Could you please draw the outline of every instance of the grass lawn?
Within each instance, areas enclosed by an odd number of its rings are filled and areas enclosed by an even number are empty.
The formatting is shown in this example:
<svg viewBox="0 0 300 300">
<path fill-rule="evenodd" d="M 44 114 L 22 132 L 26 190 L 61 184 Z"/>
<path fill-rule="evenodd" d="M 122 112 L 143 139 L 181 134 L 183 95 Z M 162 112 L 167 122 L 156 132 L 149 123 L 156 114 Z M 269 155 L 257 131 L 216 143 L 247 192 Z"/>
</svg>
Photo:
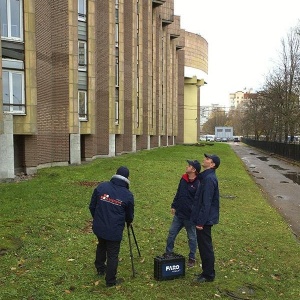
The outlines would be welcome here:
<svg viewBox="0 0 300 300">
<path fill-rule="evenodd" d="M 0 299 L 6 300 L 15 299 L 37 300 L 56 299 L 217 299 L 300 299 L 300 245 L 276 210 L 272 208 L 239 159 L 227 144 L 217 143 L 212 146 L 205 144 L 201 146 L 179 146 L 142 151 L 111 158 L 102 158 L 80 166 L 60 167 L 41 169 L 32 180 L 0 184 L 0 229 Z M 164 252 L 166 239 L 171 221 L 170 206 L 180 178 L 185 171 L 186 159 L 197 159 L 202 162 L 203 153 L 217 153 L 221 159 L 221 165 L 217 172 L 220 187 L 221 203 L 220 224 L 213 227 L 213 235 L 216 259 L 216 278 L 214 282 L 195 286 L 192 282 L 195 273 L 199 273 L 199 266 L 186 270 L 186 277 L 167 281 L 155 281 L 153 271 L 154 257 Z M 133 279 L 127 231 L 125 230 L 121 247 L 118 275 L 125 279 L 124 285 L 106 289 L 104 279 L 97 277 L 93 264 L 96 244 L 96 239 L 90 228 L 91 217 L 88 208 L 92 192 L 98 182 L 110 179 L 119 165 L 126 165 L 130 170 L 131 189 L 135 197 L 135 211 L 134 230 L 142 257 L 138 257 L 137 250 L 133 242 L 134 264 L 137 274 Z M 176 239 L 175 252 L 187 256 L 188 252 L 186 233 L 183 229 Z M 198 255 L 197 265 L 200 260 Z"/>
</svg>

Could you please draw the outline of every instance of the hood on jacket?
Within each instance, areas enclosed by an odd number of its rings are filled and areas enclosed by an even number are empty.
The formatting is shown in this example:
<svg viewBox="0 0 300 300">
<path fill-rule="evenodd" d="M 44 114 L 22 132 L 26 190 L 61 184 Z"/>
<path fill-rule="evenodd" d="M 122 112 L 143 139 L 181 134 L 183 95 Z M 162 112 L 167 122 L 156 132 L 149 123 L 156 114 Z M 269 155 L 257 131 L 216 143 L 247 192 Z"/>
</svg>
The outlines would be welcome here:
<svg viewBox="0 0 300 300">
<path fill-rule="evenodd" d="M 112 178 L 113 179 L 119 179 L 123 181 L 129 185 L 130 183 L 129 179 L 121 175 L 115 174 L 117 175 L 113 175 Z"/>
</svg>

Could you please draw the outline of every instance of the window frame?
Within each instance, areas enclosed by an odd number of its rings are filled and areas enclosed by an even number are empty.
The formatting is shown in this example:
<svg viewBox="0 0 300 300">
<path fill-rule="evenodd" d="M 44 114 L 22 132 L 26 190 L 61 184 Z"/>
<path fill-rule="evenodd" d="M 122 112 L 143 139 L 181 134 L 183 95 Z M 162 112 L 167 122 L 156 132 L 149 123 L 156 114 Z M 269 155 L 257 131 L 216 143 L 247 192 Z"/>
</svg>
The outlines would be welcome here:
<svg viewBox="0 0 300 300">
<path fill-rule="evenodd" d="M 119 125 L 120 119 L 120 111 L 119 94 L 119 88 L 117 85 L 115 88 L 115 125 Z"/>
<path fill-rule="evenodd" d="M 9 98 L 9 103 L 5 103 L 4 100 L 4 95 L 3 96 L 3 106 L 3 112 L 18 115 L 22 114 L 23 116 L 26 112 L 25 93 L 25 72 L 22 70 L 17 70 L 13 69 L 3 68 L 2 71 L 2 85 L 5 77 L 4 74 L 6 71 L 8 74 L 8 78 Z M 21 99 L 18 100 L 22 103 L 14 103 L 14 89 L 13 91 L 14 85 L 13 78 L 13 74 L 17 74 L 21 75 Z M 14 110 L 14 107 L 21 107 L 21 110 Z M 4 109 L 5 106 L 8 106 L 10 108 L 7 110 Z M 4 88 L 3 89 L 3 94 L 4 94 Z"/>
<path fill-rule="evenodd" d="M 78 113 L 79 121 L 88 121 L 88 112 L 87 91 L 85 90 L 78 90 Z M 84 95 L 84 113 L 81 113 L 80 110 L 80 94 L 83 93 Z"/>
<path fill-rule="evenodd" d="M 78 16 L 78 20 L 86 22 L 87 6 L 86 0 L 78 0 Z M 83 2 L 83 12 L 81 12 L 79 11 L 80 9 L 80 2 Z"/>
<path fill-rule="evenodd" d="M 85 41 L 79 40 L 78 43 L 78 70 L 82 71 L 86 71 L 87 69 L 87 42 Z M 84 64 L 80 64 L 80 53 L 79 48 L 80 50 L 80 44 L 83 44 L 84 46 Z"/>
<path fill-rule="evenodd" d="M 19 26 L 19 37 L 13 36 L 12 35 L 12 26 L 17 26 L 16 24 L 12 25 L 12 21 L 11 19 L 12 13 L 11 2 L 15 0 L 7 0 L 7 5 L 5 15 L 6 13 L 7 23 L 7 24 L 2 23 L 2 20 L 1 23 L 1 37 L 3 40 L 7 40 L 14 41 L 23 42 L 24 37 L 23 34 L 24 27 L 23 22 L 23 0 L 19 0 Z M 2 26 L 3 28 L 5 24 L 7 27 L 7 36 L 2 35 L 3 33 Z"/>
</svg>

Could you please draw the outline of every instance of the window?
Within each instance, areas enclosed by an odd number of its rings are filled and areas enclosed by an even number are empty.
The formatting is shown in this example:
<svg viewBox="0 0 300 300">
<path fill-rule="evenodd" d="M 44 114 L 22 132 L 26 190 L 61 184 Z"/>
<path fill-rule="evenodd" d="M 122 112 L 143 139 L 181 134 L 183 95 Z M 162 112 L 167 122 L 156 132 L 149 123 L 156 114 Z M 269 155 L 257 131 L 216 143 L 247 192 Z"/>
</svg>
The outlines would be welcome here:
<svg viewBox="0 0 300 300">
<path fill-rule="evenodd" d="M 78 0 L 78 20 L 85 21 L 86 21 L 86 0 Z"/>
<path fill-rule="evenodd" d="M 79 63 L 78 69 L 82 71 L 86 71 L 87 61 L 87 55 L 86 51 L 87 47 L 87 43 L 83 41 L 79 41 L 78 44 L 78 65 Z"/>
<path fill-rule="evenodd" d="M 118 87 L 119 85 L 119 59 L 116 55 L 115 62 L 115 86 Z"/>
<path fill-rule="evenodd" d="M 20 113 L 25 114 L 25 107 L 24 76 L 24 72 L 17 70 L 9 70 L 3 69 L 2 73 L 3 93 L 3 111 L 12 113 L 16 114 Z"/>
<path fill-rule="evenodd" d="M 119 90 L 116 86 L 115 93 L 115 124 L 118 125 L 119 123 Z"/>
<path fill-rule="evenodd" d="M 78 104 L 79 120 L 86 121 L 88 119 L 87 116 L 87 91 L 78 91 Z"/>
<path fill-rule="evenodd" d="M 4 1 L 2 0 L 0 1 L 0 5 L 1 31 L 1 36 L 4 38 L 20 41 L 23 41 L 23 26 L 22 22 L 23 22 L 22 18 L 23 14 L 22 7 L 22 0 L 8 0 Z"/>
<path fill-rule="evenodd" d="M 115 25 L 115 43 L 116 47 L 118 47 L 119 39 L 119 25 L 117 22 Z"/>
<path fill-rule="evenodd" d="M 119 0 L 115 0 L 115 124 L 118 125 L 119 123 L 119 114 L 120 110 L 119 103 L 119 98 L 120 94 L 119 87 L 119 41 Z"/>
</svg>

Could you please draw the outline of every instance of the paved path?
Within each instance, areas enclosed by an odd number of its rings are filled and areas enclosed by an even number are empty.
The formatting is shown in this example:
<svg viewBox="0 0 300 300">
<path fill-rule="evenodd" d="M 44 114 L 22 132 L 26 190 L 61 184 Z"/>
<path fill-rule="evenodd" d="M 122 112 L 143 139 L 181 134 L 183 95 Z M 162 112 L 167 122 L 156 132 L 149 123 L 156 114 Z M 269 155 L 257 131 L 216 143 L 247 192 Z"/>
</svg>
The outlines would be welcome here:
<svg viewBox="0 0 300 300">
<path fill-rule="evenodd" d="M 231 143 L 231 146 L 235 153 L 242 159 L 250 174 L 252 174 L 256 182 L 269 196 L 271 204 L 275 206 L 287 222 L 295 236 L 300 240 L 300 167 L 289 163 L 287 161 L 281 160 L 271 155 L 262 152 L 256 148 L 253 148 L 242 143 Z"/>
</svg>

